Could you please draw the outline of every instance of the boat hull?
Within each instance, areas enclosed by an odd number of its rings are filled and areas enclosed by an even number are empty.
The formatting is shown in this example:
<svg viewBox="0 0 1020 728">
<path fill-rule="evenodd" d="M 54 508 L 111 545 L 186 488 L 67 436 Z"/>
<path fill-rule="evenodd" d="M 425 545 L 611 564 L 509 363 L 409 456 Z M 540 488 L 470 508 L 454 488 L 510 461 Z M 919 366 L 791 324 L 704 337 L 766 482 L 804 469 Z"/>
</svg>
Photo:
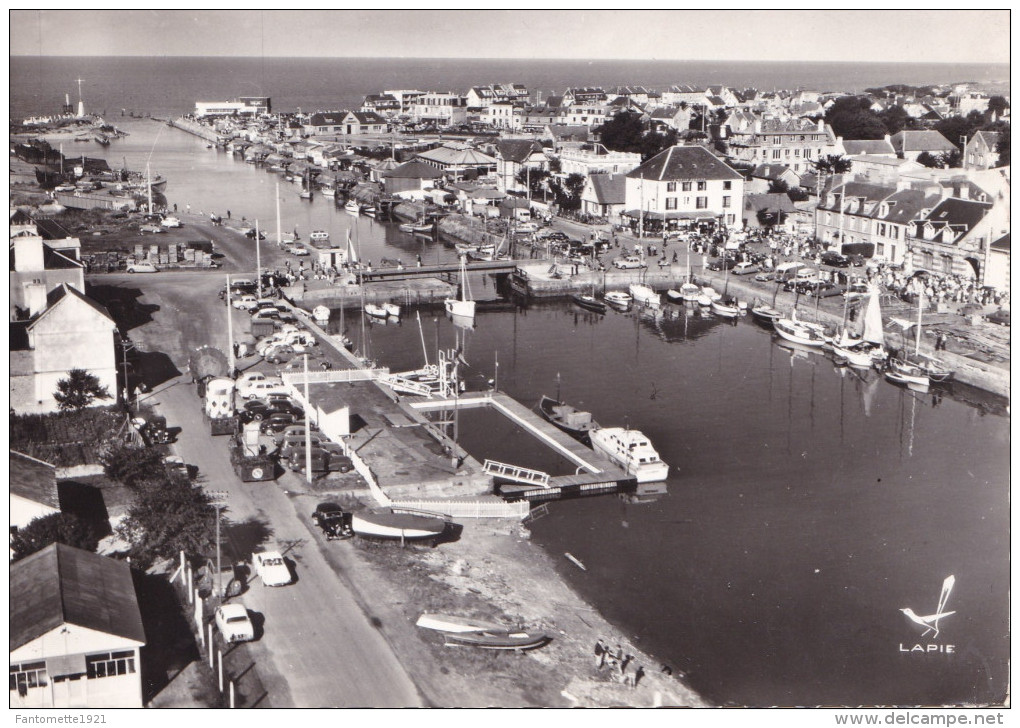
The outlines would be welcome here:
<svg viewBox="0 0 1020 728">
<path fill-rule="evenodd" d="M 445 310 L 452 315 L 464 318 L 469 318 L 473 319 L 475 315 L 475 302 L 456 299 L 446 299 L 444 302 Z"/>
<path fill-rule="evenodd" d="M 445 532 L 447 525 L 446 521 L 438 517 L 407 513 L 396 513 L 389 511 L 370 511 L 352 514 L 351 527 L 355 534 L 364 537 L 387 539 L 401 539 L 410 540 L 436 538 Z"/>
<path fill-rule="evenodd" d="M 523 632 L 500 633 L 478 632 L 466 632 L 462 633 L 446 633 L 444 637 L 446 646 L 470 646 L 493 650 L 526 650 L 540 647 L 548 643 L 551 639 L 548 635 Z"/>
<path fill-rule="evenodd" d="M 599 313 L 606 313 L 606 304 L 597 300 L 590 296 L 578 295 L 573 295 L 571 298 L 574 303 L 579 306 L 588 310 Z"/>
<path fill-rule="evenodd" d="M 538 406 L 540 414 L 548 421 L 555 426 L 578 440 L 587 441 L 590 432 L 599 428 L 599 424 L 591 420 L 579 427 L 572 427 L 566 423 L 560 413 L 566 410 L 570 412 L 577 412 L 576 409 L 543 394 Z"/>
<path fill-rule="evenodd" d="M 488 632 L 494 634 L 521 631 L 517 628 L 513 628 L 477 619 L 437 613 L 423 613 L 417 620 L 416 625 L 423 628 L 450 633 Z"/>
<path fill-rule="evenodd" d="M 623 452 L 615 447 L 608 433 L 622 428 L 603 428 L 592 431 L 589 436 L 593 449 L 603 455 L 615 465 L 634 477 L 638 483 L 659 482 L 667 479 L 669 468 L 667 464 L 660 460 L 648 463 L 636 463 L 624 456 Z"/>
<path fill-rule="evenodd" d="M 826 342 L 822 334 L 813 328 L 806 327 L 800 322 L 793 322 L 787 319 L 780 319 L 774 323 L 774 327 L 777 334 L 784 339 L 792 343 L 810 347 L 820 347 Z"/>
<path fill-rule="evenodd" d="M 723 303 L 719 301 L 712 301 L 710 305 L 711 311 L 716 314 L 728 318 L 737 318 L 740 314 L 740 309 L 736 306 Z"/>
</svg>

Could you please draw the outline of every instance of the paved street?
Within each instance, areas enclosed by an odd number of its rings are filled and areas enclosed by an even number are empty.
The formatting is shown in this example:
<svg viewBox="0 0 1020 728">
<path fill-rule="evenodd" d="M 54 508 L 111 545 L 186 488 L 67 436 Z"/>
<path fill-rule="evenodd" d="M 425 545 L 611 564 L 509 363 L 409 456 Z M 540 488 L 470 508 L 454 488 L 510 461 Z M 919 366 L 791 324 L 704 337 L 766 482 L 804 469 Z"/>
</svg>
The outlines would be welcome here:
<svg viewBox="0 0 1020 728">
<path fill-rule="evenodd" d="M 358 606 L 348 586 L 334 573 L 309 530 L 308 513 L 296 513 L 280 482 L 242 484 L 230 467 L 226 437 L 211 437 L 201 415 L 201 404 L 185 370 L 188 351 L 204 343 L 226 348 L 225 307 L 215 293 L 223 284 L 222 276 L 206 272 L 168 273 L 149 276 L 107 275 L 91 277 L 90 284 L 101 288 L 105 298 L 136 302 L 133 310 L 140 324 L 128 332 L 143 351 L 165 353 L 181 373 L 157 386 L 145 399 L 167 417 L 169 426 L 182 428 L 175 447 L 186 462 L 199 467 L 199 476 L 206 488 L 229 493 L 226 517 L 232 523 L 268 529 L 267 547 L 278 546 L 290 563 L 296 582 L 286 587 L 266 588 L 253 576 L 248 591 L 239 598 L 248 609 L 264 617 L 264 634 L 250 649 L 274 707 L 397 707 L 422 705 L 418 691 L 375 626 Z"/>
</svg>

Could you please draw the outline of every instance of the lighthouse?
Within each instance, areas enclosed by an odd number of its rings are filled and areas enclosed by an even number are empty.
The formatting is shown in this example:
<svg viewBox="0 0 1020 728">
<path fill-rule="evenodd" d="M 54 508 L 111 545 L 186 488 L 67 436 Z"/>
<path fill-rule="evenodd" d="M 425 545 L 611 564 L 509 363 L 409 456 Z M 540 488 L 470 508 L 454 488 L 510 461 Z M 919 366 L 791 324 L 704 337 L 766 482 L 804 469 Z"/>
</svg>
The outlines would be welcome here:
<svg viewBox="0 0 1020 728">
<path fill-rule="evenodd" d="M 77 117 L 81 118 L 85 116 L 84 104 L 82 99 L 81 88 L 82 79 L 77 79 L 79 94 L 79 98 L 77 110 Z"/>
</svg>

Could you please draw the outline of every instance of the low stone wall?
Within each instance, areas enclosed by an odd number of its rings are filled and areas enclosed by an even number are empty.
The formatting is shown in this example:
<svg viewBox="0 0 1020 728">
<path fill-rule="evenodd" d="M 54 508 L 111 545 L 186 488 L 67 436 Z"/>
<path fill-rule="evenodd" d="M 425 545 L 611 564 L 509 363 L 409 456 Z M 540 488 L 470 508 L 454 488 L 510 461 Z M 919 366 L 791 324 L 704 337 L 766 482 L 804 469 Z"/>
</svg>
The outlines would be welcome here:
<svg viewBox="0 0 1020 728">
<path fill-rule="evenodd" d="M 502 239 L 502 237 L 484 231 L 470 224 L 462 215 L 451 215 L 440 220 L 438 228 L 441 234 L 469 244 L 480 245 L 498 245 Z"/>
</svg>

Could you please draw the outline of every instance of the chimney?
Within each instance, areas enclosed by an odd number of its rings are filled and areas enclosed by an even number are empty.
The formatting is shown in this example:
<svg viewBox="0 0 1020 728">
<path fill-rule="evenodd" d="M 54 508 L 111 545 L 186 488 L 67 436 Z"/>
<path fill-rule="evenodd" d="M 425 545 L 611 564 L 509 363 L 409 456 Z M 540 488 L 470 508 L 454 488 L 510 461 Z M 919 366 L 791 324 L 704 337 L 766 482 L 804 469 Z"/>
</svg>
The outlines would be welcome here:
<svg viewBox="0 0 1020 728">
<path fill-rule="evenodd" d="M 35 236 L 23 236 L 14 238 L 15 250 L 15 263 L 14 268 L 16 272 L 42 272 L 44 268 L 43 241 L 41 237 Z"/>
<path fill-rule="evenodd" d="M 823 119 L 819 119 L 817 123 L 817 131 L 822 132 L 824 131 L 824 121 Z"/>
<path fill-rule="evenodd" d="M 39 280 L 26 281 L 23 285 L 23 299 L 25 307 L 29 310 L 29 316 L 33 317 L 41 313 L 46 309 L 47 303 L 47 296 L 46 285 Z"/>
</svg>

